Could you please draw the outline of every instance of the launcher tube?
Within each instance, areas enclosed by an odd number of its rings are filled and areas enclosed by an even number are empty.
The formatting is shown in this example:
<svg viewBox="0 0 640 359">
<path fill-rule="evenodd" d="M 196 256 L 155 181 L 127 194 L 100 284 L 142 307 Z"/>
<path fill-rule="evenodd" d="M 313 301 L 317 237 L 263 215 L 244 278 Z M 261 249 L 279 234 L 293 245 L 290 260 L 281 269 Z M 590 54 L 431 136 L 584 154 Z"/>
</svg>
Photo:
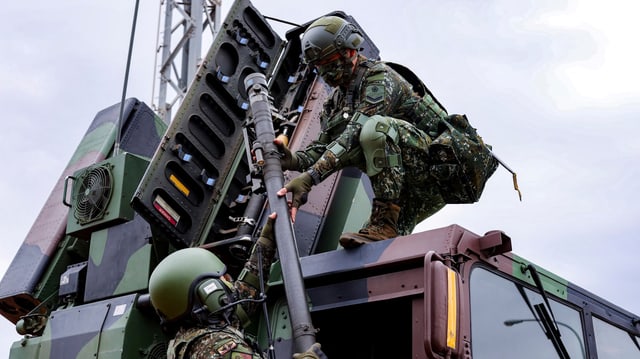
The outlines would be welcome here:
<svg viewBox="0 0 640 359">
<path fill-rule="evenodd" d="M 275 222 L 275 236 L 282 269 L 282 274 L 293 330 L 294 350 L 299 353 L 304 352 L 315 343 L 315 330 L 312 324 L 306 300 L 306 292 L 302 275 L 293 227 L 290 218 L 289 209 L 286 197 L 281 197 L 276 194 L 284 185 L 284 177 L 277 148 L 274 143 L 275 135 L 272 120 L 272 107 L 268 95 L 267 82 L 263 73 L 253 73 L 245 78 L 245 86 L 248 92 L 252 117 L 255 128 L 256 140 L 261 149 L 264 160 L 263 171 L 263 179 L 267 194 L 268 201 L 272 211 L 277 212 L 277 218 Z"/>
</svg>

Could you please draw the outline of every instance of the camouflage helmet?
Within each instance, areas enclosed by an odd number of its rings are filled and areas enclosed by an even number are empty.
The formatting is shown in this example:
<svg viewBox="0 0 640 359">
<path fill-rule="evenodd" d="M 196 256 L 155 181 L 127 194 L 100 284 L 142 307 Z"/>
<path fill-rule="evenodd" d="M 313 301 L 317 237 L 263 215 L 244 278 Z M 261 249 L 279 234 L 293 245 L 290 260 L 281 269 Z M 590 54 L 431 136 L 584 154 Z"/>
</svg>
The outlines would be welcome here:
<svg viewBox="0 0 640 359">
<path fill-rule="evenodd" d="M 346 20 L 336 16 L 325 16 L 316 20 L 308 26 L 302 37 L 301 42 L 305 63 L 313 63 L 337 52 L 342 50 L 349 49 L 359 50 L 364 40 L 357 28 Z"/>
<path fill-rule="evenodd" d="M 194 303 L 194 296 L 199 286 L 205 279 L 219 278 L 226 273 L 226 266 L 216 255 L 202 248 L 185 248 L 172 253 L 161 261 L 151 274 L 149 281 L 149 291 L 151 303 L 164 323 L 178 320 L 190 314 Z"/>
</svg>

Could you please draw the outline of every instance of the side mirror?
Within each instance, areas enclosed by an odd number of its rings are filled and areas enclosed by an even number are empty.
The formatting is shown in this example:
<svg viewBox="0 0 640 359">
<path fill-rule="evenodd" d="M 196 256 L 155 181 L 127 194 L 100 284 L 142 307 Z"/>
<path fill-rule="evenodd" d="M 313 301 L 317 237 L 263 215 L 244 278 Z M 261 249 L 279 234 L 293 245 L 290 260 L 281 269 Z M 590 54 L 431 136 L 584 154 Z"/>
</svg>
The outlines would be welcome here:
<svg viewBox="0 0 640 359">
<path fill-rule="evenodd" d="M 424 322 L 424 347 L 428 358 L 435 359 L 449 358 L 456 349 L 458 344 L 459 323 L 458 318 L 459 302 L 458 298 L 459 274 L 445 264 L 443 258 L 431 250 L 425 257 L 424 268 L 425 275 Z"/>
</svg>

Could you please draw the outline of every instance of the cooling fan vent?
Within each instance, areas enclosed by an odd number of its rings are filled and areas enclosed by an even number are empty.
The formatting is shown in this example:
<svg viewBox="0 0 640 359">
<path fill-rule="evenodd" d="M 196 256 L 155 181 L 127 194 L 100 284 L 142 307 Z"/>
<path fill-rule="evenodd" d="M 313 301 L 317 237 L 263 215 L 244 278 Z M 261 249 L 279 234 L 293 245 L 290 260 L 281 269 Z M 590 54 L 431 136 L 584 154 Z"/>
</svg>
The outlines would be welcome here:
<svg viewBox="0 0 640 359">
<path fill-rule="evenodd" d="M 168 347 L 167 343 L 161 342 L 154 342 L 150 348 L 148 349 L 146 359 L 166 359 L 167 357 L 167 351 Z"/>
<path fill-rule="evenodd" d="M 107 208 L 113 192 L 113 180 L 110 165 L 106 164 L 88 170 L 82 177 L 77 194 L 74 216 L 80 224 L 86 224 L 100 219 L 104 217 Z"/>
</svg>

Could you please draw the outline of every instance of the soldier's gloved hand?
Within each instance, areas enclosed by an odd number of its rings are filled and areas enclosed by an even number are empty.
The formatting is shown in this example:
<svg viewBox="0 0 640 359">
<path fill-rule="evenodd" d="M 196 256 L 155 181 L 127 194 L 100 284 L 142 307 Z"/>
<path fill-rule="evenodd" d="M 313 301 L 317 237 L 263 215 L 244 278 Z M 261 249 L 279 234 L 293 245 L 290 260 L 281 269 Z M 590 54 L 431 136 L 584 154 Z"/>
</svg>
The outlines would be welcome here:
<svg viewBox="0 0 640 359">
<path fill-rule="evenodd" d="M 315 343 L 306 351 L 302 353 L 297 353 L 293 354 L 293 359 L 327 359 L 326 355 L 322 352 L 320 343 Z"/>
<path fill-rule="evenodd" d="M 274 223 L 277 216 L 277 212 L 272 212 L 268 217 L 267 221 L 263 227 L 259 238 L 258 243 L 269 248 L 274 248 L 274 237 L 275 239 L 274 230 Z"/>
<path fill-rule="evenodd" d="M 271 266 L 274 258 L 275 258 L 276 246 L 274 228 L 274 223 L 278 213 L 272 212 L 268 217 L 261 231 L 258 239 L 252 249 L 249 257 L 245 263 L 243 268 L 234 284 L 237 290 L 241 293 L 245 293 L 254 298 L 258 298 L 262 280 L 266 284 Z M 264 277 L 260 276 L 260 270 L 264 275 Z M 247 307 L 251 310 L 255 309 L 252 307 Z M 260 269 L 260 261 L 262 266 Z"/>
<path fill-rule="evenodd" d="M 302 205 L 306 203 L 308 195 L 310 191 L 313 184 L 313 180 L 310 174 L 306 172 L 304 172 L 292 180 L 281 189 L 277 192 L 278 196 L 284 196 L 288 193 L 292 193 L 291 208 L 291 219 L 294 223 L 297 212 L 298 208 Z"/>
<path fill-rule="evenodd" d="M 296 154 L 291 152 L 287 145 L 284 144 L 281 139 L 275 138 L 274 143 L 277 147 L 278 150 L 282 156 L 280 159 L 282 168 L 284 170 L 294 170 L 298 169 L 299 160 Z"/>
</svg>

